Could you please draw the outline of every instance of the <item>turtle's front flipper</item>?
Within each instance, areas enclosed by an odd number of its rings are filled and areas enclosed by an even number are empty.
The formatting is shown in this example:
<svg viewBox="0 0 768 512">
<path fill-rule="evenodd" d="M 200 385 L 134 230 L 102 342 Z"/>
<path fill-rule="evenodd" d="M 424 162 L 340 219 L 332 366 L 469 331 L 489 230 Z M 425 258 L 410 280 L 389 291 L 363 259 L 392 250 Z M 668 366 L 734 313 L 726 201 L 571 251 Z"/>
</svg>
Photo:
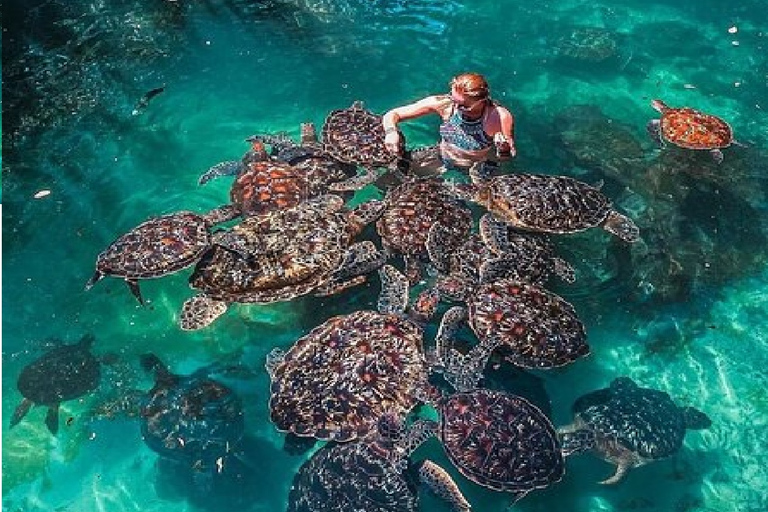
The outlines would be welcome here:
<svg viewBox="0 0 768 512">
<path fill-rule="evenodd" d="M 25 398 L 17 407 L 11 419 L 10 423 L 10 427 L 12 427 L 19 423 L 26 415 L 30 410 L 33 403 L 31 400 Z"/>
<path fill-rule="evenodd" d="M 86 291 L 90 290 L 95 283 L 99 281 L 104 277 L 105 277 L 105 274 L 99 270 L 96 270 L 92 277 L 91 277 L 85 285 L 85 289 Z"/>
<path fill-rule="evenodd" d="M 716 148 L 709 151 L 713 159 L 717 164 L 721 164 L 724 158 L 723 154 L 721 150 Z"/>
<path fill-rule="evenodd" d="M 400 314 L 405 311 L 408 301 L 409 286 L 406 278 L 396 269 L 390 265 L 384 265 L 379 271 L 382 289 L 380 295 L 377 306 L 377 310 L 383 314 Z"/>
<path fill-rule="evenodd" d="M 460 512 L 467 512 L 471 510 L 471 506 L 451 476 L 441 467 L 429 460 L 421 461 L 418 471 L 419 477 L 419 481 L 424 484 L 438 497 L 450 504 L 453 511 Z"/>
<path fill-rule="evenodd" d="M 59 424 L 59 403 L 56 403 L 49 406 L 46 416 L 45 421 L 46 426 L 53 435 L 57 435 Z"/>
<path fill-rule="evenodd" d="M 602 485 L 611 485 L 619 483 L 625 476 L 632 465 L 627 461 L 620 460 L 615 473 L 610 477 L 598 483 Z"/>
<path fill-rule="evenodd" d="M 661 123 L 659 119 L 653 119 L 647 123 L 646 127 L 649 134 L 654 141 L 655 141 L 659 148 L 663 148 L 665 145 L 662 135 L 661 130 Z"/>
<path fill-rule="evenodd" d="M 139 284 L 137 280 L 133 279 L 124 279 L 131 292 L 141 305 L 144 306 L 145 304 L 144 300 L 141 294 Z"/>
<path fill-rule="evenodd" d="M 242 168 L 241 162 L 237 161 L 225 161 L 211 167 L 211 168 L 199 177 L 198 184 L 202 185 L 215 178 L 222 176 L 234 176 L 239 174 Z"/>
</svg>

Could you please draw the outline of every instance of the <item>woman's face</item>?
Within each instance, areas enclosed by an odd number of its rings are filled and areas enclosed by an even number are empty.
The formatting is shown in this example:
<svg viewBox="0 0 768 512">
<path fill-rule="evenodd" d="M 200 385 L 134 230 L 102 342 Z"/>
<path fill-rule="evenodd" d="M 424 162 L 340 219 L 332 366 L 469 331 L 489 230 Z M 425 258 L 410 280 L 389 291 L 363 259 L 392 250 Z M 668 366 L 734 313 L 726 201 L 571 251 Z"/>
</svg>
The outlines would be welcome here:
<svg viewBox="0 0 768 512">
<path fill-rule="evenodd" d="M 485 98 L 473 98 L 458 90 L 456 86 L 452 86 L 450 95 L 451 101 L 455 104 L 457 109 L 463 112 L 472 112 L 477 106 L 482 104 L 485 100 Z"/>
</svg>

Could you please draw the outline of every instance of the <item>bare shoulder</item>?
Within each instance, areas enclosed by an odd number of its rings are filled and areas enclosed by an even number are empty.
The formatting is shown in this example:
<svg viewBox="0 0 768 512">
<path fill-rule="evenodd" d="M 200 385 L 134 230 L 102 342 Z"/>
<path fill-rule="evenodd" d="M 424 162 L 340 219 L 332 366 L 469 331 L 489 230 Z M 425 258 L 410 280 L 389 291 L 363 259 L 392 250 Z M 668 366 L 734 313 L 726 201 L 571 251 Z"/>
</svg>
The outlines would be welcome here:
<svg viewBox="0 0 768 512">
<path fill-rule="evenodd" d="M 407 119 L 424 115 L 431 113 L 436 113 L 440 114 L 451 101 L 446 95 L 434 95 L 428 96 L 410 104 L 395 108 L 390 111 L 396 114 L 399 119 Z"/>
</svg>

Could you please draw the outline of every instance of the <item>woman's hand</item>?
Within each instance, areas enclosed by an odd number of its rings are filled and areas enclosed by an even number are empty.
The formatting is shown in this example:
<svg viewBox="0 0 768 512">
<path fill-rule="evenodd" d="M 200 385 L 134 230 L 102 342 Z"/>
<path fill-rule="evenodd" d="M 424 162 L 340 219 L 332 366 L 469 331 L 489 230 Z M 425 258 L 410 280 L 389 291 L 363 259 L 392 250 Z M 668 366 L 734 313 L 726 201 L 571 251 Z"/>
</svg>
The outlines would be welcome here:
<svg viewBox="0 0 768 512">
<path fill-rule="evenodd" d="M 500 131 L 494 135 L 494 142 L 496 149 L 496 154 L 499 159 L 507 159 L 512 158 L 516 155 L 516 151 L 514 146 L 510 142 Z"/>
</svg>

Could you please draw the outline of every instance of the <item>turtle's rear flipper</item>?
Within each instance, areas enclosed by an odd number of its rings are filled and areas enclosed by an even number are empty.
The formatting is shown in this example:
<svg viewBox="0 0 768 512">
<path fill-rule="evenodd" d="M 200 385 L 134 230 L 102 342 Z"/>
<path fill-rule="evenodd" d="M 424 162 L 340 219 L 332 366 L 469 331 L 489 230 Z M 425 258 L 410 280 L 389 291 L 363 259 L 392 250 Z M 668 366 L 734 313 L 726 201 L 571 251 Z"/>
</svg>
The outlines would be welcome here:
<svg viewBox="0 0 768 512">
<path fill-rule="evenodd" d="M 215 178 L 222 176 L 234 176 L 240 173 L 242 166 L 240 161 L 226 161 L 215 165 L 199 177 L 198 184 L 202 185 Z"/>
<path fill-rule="evenodd" d="M 441 467 L 429 460 L 425 460 L 420 465 L 418 471 L 420 482 L 426 485 L 431 492 L 449 504 L 453 510 L 458 512 L 471 511 L 471 506 L 451 476 Z"/>
<path fill-rule="evenodd" d="M 31 400 L 25 398 L 17 407 L 11 419 L 10 423 L 10 427 L 12 427 L 19 423 L 26 415 L 29 411 L 33 403 Z"/>
<path fill-rule="evenodd" d="M 49 407 L 45 419 L 45 423 L 50 432 L 54 435 L 56 435 L 58 431 L 59 421 L 59 402 L 50 406 Z"/>
</svg>

